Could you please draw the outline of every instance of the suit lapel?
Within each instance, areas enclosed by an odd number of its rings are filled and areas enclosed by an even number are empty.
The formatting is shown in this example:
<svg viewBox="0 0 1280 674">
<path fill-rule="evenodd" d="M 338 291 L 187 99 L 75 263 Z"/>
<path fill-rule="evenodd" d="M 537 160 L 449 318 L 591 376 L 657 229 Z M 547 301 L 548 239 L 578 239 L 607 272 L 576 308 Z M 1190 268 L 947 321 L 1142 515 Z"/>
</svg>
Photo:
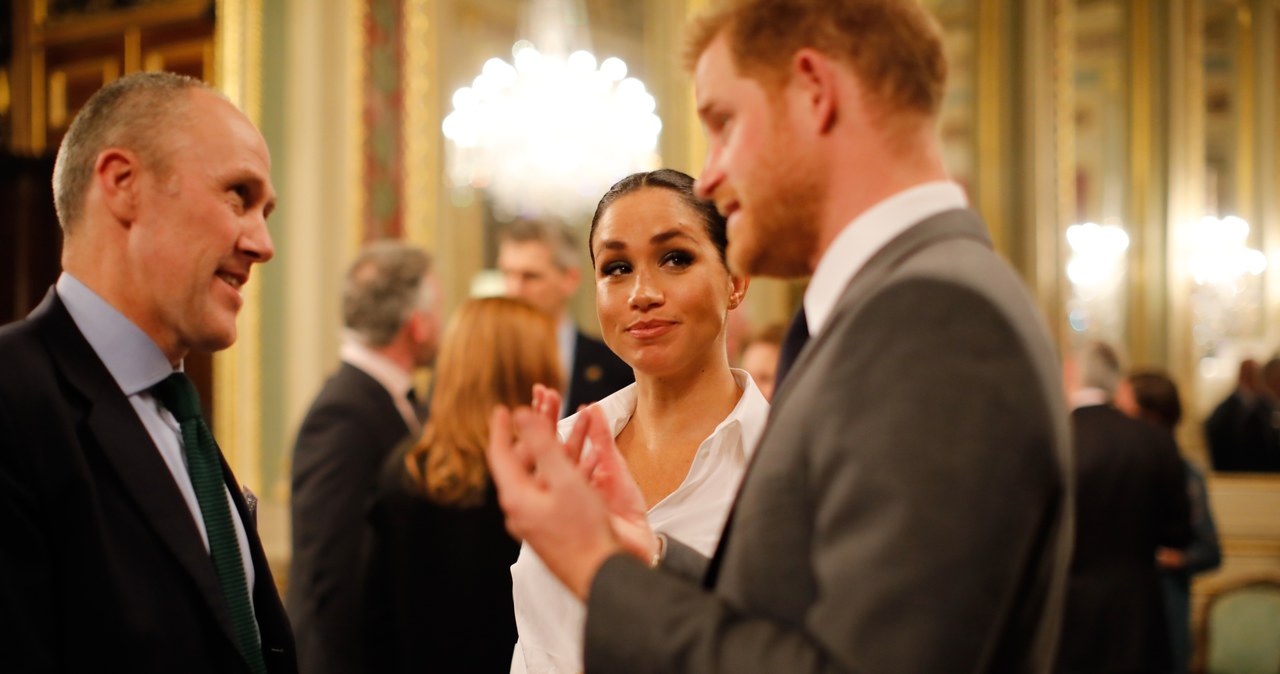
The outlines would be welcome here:
<svg viewBox="0 0 1280 674">
<path fill-rule="evenodd" d="M 197 585 L 227 636 L 235 643 L 234 631 L 229 611 L 223 598 L 213 565 L 189 509 L 170 472 L 132 406 L 79 330 L 54 292 L 50 291 L 43 303 L 32 313 L 54 362 L 67 382 L 81 397 L 77 404 L 83 416 L 81 438 L 96 443 L 135 502 L 144 519 Z"/>
<path fill-rule="evenodd" d="M 914 254 L 941 240 L 953 238 L 971 238 L 990 247 L 990 240 L 982 222 L 973 211 L 956 209 L 943 212 L 926 219 L 896 237 L 870 259 L 850 280 L 821 332 L 811 337 L 796 359 L 781 389 L 775 393 L 771 409 L 779 408 L 789 392 L 801 378 L 811 357 L 830 337 L 832 330 L 824 329 L 838 320 L 840 316 L 854 310 L 873 294 L 888 275 Z"/>
<path fill-rule="evenodd" d="M 703 580 L 704 587 L 715 588 L 732 529 L 736 509 L 755 462 L 767 446 L 774 426 L 772 419 L 783 406 L 788 394 L 804 376 L 809 361 L 830 337 L 832 331 L 828 329 L 841 315 L 854 310 L 876 290 L 888 275 L 910 256 L 940 240 L 952 238 L 972 238 L 990 247 L 990 239 L 981 220 L 971 211 L 958 209 L 946 211 L 926 219 L 896 237 L 870 259 L 867 263 L 849 282 L 821 332 L 810 338 L 798 355 L 781 388 L 775 392 L 770 408 L 768 423 L 749 462 L 720 538 Z"/>
</svg>

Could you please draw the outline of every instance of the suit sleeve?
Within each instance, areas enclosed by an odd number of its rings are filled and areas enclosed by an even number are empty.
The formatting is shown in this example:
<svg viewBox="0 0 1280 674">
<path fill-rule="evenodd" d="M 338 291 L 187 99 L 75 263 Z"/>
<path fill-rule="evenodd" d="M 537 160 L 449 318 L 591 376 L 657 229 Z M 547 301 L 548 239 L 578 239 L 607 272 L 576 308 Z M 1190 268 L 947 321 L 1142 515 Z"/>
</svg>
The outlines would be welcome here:
<svg viewBox="0 0 1280 674">
<path fill-rule="evenodd" d="M 20 438 L 10 410 L 0 398 L 0 539 L 3 543 L 0 547 L 0 625 L 7 626 L 0 634 L 0 671 L 25 672 L 54 672 L 57 667 L 55 658 L 63 645 L 59 643 L 57 620 L 49 598 L 57 593 L 48 533 L 34 475 L 25 458 L 34 446 Z"/>
<path fill-rule="evenodd" d="M 1156 447 L 1157 477 L 1158 482 L 1153 494 L 1157 501 L 1154 508 L 1160 519 L 1158 526 L 1159 536 L 1158 543 L 1163 546 L 1182 549 L 1192 543 L 1192 523 L 1189 481 L 1185 465 L 1171 436 L 1161 433 Z"/>
<path fill-rule="evenodd" d="M 1221 564 L 1221 551 L 1217 532 L 1209 502 L 1205 479 L 1196 467 L 1187 465 L 1188 489 L 1192 510 L 1192 541 L 1185 551 L 1186 557 L 1185 569 L 1188 573 L 1195 574 L 1218 568 Z"/>
<path fill-rule="evenodd" d="M 1036 639 L 1040 639 L 1050 571 L 1066 554 L 1057 545 L 1066 506 L 1064 477 L 1054 449 L 1063 439 L 1060 403 L 1047 392 L 1060 385 L 1043 366 L 1038 369 L 1019 332 L 987 299 L 970 290 L 937 281 L 907 281 L 881 291 L 856 315 L 829 325 L 840 357 L 808 365 L 770 423 L 792 418 L 791 447 L 767 439 L 758 452 L 803 452 L 808 468 L 800 494 L 811 520 L 775 524 L 811 529 L 809 550 L 781 550 L 735 538 L 728 553 L 807 557 L 807 578 L 776 578 L 792 595 L 777 600 L 803 602 L 802 618 L 785 620 L 765 613 L 773 607 L 742 606 L 680 578 L 646 571 L 640 563 L 620 556 L 609 559 L 594 580 L 588 600 L 585 670 L 621 673 L 835 673 L 1021 671 Z M 799 385 L 821 394 L 805 396 L 800 410 Z M 742 497 L 753 487 L 749 474 Z"/>
<path fill-rule="evenodd" d="M 709 559 L 690 547 L 671 537 L 666 536 L 666 548 L 660 568 L 662 571 L 693 582 L 699 582 L 704 576 L 707 570 Z"/>
</svg>

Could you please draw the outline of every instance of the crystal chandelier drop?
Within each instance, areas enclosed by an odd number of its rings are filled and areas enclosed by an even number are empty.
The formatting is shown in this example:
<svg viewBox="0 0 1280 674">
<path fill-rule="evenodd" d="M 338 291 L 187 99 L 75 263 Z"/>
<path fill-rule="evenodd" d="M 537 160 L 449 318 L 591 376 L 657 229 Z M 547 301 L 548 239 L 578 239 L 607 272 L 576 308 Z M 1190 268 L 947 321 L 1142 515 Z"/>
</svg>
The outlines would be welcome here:
<svg viewBox="0 0 1280 674">
<path fill-rule="evenodd" d="M 599 63 L 591 52 L 582 48 L 567 54 L 566 4 L 555 0 L 533 0 L 530 23 L 537 43 L 521 39 L 513 45 L 511 64 L 497 57 L 489 59 L 471 86 L 459 88 L 452 97 L 453 111 L 443 120 L 448 174 L 454 186 L 486 190 L 499 217 L 551 215 L 570 222 L 590 212 L 610 184 L 630 173 L 658 167 L 657 143 L 662 124 L 655 112 L 655 100 L 640 80 L 630 76 L 623 60 L 612 56 Z"/>
</svg>

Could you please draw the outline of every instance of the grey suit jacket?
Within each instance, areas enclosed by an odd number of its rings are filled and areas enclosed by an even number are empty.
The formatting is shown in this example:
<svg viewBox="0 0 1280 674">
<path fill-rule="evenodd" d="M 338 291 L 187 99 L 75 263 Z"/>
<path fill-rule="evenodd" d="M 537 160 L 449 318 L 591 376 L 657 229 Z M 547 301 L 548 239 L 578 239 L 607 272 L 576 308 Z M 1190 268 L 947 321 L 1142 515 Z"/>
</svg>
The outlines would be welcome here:
<svg viewBox="0 0 1280 674">
<path fill-rule="evenodd" d="M 661 574 L 621 554 L 604 563 L 589 593 L 585 648 L 586 672 L 748 673 L 855 672 L 883 673 L 1048 672 L 1053 662 L 1070 554 L 1072 491 L 1067 421 L 1055 354 L 1040 317 L 1019 280 L 991 250 L 982 222 L 970 211 L 949 211 L 915 225 L 876 254 L 849 284 L 827 324 L 806 346 L 773 404 L 770 420 L 741 491 L 708 589 L 697 583 L 706 561 L 673 543 Z"/>
</svg>

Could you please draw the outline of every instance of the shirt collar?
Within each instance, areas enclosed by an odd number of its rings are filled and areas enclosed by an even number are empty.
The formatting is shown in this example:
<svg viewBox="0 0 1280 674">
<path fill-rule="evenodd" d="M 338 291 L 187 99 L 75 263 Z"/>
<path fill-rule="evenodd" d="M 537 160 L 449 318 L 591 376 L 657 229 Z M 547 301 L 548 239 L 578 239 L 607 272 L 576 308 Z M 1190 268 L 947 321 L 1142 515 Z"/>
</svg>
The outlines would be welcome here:
<svg viewBox="0 0 1280 674">
<path fill-rule="evenodd" d="M 751 457 L 761 435 L 768 416 L 769 404 L 750 375 L 745 370 L 731 369 L 736 381 L 743 391 L 735 407 L 710 435 L 714 439 L 723 429 L 736 428 L 742 439 L 740 445 L 746 459 Z"/>
<path fill-rule="evenodd" d="M 1105 390 L 1098 388 L 1089 387 L 1076 390 L 1071 393 L 1068 398 L 1069 409 L 1073 411 L 1083 407 L 1105 405 L 1110 403 L 1110 396 Z"/>
<path fill-rule="evenodd" d="M 340 349 L 341 360 L 361 370 L 380 383 L 397 400 L 406 396 L 413 386 L 412 373 L 405 370 L 389 359 L 364 344 L 353 334 L 346 334 Z"/>
<path fill-rule="evenodd" d="M 967 201 L 961 186 L 949 181 L 935 181 L 909 188 L 877 203 L 846 225 L 824 252 L 813 274 L 803 299 L 809 334 L 814 337 L 821 331 L 847 285 L 874 255 L 893 239 L 920 222 L 941 212 L 966 207 Z"/>
<path fill-rule="evenodd" d="M 65 270 L 56 282 L 56 292 L 76 325 L 126 396 L 133 396 L 150 388 L 174 372 L 174 368 L 155 342 L 136 325 L 100 296 Z"/>
<path fill-rule="evenodd" d="M 763 431 L 769 409 L 769 404 L 749 374 L 742 369 L 731 369 L 736 384 L 744 390 L 732 411 L 721 421 L 700 447 L 717 446 L 740 446 L 746 458 L 750 458 Z M 610 425 L 612 435 L 616 437 L 626 425 L 634 412 L 637 401 L 637 384 L 633 383 L 597 402 Z M 558 422 L 558 432 L 563 438 L 568 436 L 578 415 L 576 413 Z M 742 441 L 738 443 L 729 443 L 728 433 L 739 433 Z"/>
</svg>

